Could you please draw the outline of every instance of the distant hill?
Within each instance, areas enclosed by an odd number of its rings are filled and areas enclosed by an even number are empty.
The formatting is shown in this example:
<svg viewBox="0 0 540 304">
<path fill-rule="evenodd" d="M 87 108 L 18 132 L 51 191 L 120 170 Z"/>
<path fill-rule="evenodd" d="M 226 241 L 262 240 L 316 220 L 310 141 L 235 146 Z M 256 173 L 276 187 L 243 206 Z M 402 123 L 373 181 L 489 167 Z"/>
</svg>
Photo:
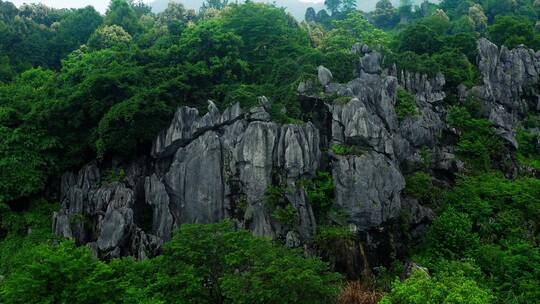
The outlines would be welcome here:
<svg viewBox="0 0 540 304">
<path fill-rule="evenodd" d="M 324 8 L 324 2 L 303 2 L 299 0 L 278 0 L 274 1 L 254 0 L 258 2 L 271 3 L 275 3 L 277 6 L 286 8 L 294 17 L 300 20 L 304 19 L 305 12 L 308 7 L 313 7 L 317 11 Z M 370 11 L 374 9 L 378 0 L 357 0 L 357 8 L 364 11 Z M 204 0 L 171 0 L 172 1 L 183 3 L 186 8 L 198 10 L 201 6 Z M 162 12 L 167 6 L 169 0 L 156 0 L 150 4 L 154 12 Z M 400 0 L 393 0 L 392 2 L 397 6 Z M 414 3 L 420 3 L 424 0 L 415 0 Z M 434 3 L 439 1 L 430 1 Z M 233 3 L 233 0 L 229 1 Z"/>
</svg>

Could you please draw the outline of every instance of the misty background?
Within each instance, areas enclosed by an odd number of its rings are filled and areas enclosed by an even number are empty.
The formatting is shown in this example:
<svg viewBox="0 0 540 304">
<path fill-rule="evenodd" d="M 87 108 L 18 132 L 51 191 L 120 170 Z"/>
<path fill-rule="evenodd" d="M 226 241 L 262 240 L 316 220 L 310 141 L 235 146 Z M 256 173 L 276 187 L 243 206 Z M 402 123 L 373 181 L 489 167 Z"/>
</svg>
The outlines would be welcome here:
<svg viewBox="0 0 540 304">
<path fill-rule="evenodd" d="M 10 1 L 19 6 L 25 3 L 42 3 L 48 6 L 56 8 L 78 8 L 90 5 L 94 6 L 95 9 L 104 14 L 109 4 L 109 0 L 12 0 Z M 298 19 L 303 19 L 305 12 L 308 7 L 312 7 L 317 11 L 324 8 L 324 0 L 277 0 L 273 1 L 255 0 L 257 2 L 270 3 L 274 3 L 279 7 L 283 7 Z M 163 11 L 167 6 L 168 2 L 180 2 L 187 8 L 196 10 L 200 8 L 204 0 L 184 0 L 180 1 L 176 0 L 148 0 L 143 2 L 149 4 L 156 13 Z M 357 0 L 357 9 L 365 11 L 373 10 L 378 0 Z M 392 0 L 395 6 L 399 5 L 399 0 Z M 418 4 L 424 1 L 422 0 L 414 0 L 413 3 Z M 433 3 L 438 1 L 429 1 Z M 230 0 L 231 3 L 236 1 Z"/>
</svg>

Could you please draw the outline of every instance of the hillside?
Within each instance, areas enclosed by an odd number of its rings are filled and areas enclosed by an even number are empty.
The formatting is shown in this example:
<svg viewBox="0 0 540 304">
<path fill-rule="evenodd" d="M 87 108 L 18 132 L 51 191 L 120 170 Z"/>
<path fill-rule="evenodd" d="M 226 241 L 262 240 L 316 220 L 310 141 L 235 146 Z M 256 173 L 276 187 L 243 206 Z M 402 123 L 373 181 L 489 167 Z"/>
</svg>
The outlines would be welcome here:
<svg viewBox="0 0 540 304">
<path fill-rule="evenodd" d="M 369 13 L 356 9 L 351 1 L 327 1 L 325 9 L 307 10 L 301 23 L 277 6 L 260 3 L 227 4 L 218 0 L 207 2 L 199 13 L 176 3 L 157 13 L 140 1 L 113 0 L 104 16 L 91 7 L 79 9 L 54 9 L 41 5 L 17 6 L 0 0 L 0 303 L 266 303 L 497 304 L 540 303 L 540 7 L 538 1 L 444 0 L 440 4 L 380 1 Z"/>
</svg>

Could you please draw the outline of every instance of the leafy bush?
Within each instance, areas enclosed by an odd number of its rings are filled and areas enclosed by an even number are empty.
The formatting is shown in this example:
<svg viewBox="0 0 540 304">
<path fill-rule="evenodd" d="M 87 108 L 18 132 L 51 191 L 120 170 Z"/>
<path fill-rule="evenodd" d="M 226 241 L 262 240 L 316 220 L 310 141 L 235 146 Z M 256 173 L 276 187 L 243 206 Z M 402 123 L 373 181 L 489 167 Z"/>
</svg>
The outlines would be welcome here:
<svg viewBox="0 0 540 304">
<path fill-rule="evenodd" d="M 504 151 L 504 144 L 493 128 L 491 122 L 486 119 L 473 118 L 471 114 L 463 107 L 452 107 L 449 112 L 448 117 L 449 124 L 461 131 L 461 133 L 457 147 L 457 151 L 465 160 L 472 169 L 479 170 L 487 170 L 493 167 L 492 160 L 499 158 Z"/>
<path fill-rule="evenodd" d="M 480 240 L 477 234 L 473 232 L 473 223 L 467 214 L 457 212 L 451 209 L 449 209 L 437 217 L 431 226 L 428 232 L 426 241 L 427 249 L 432 256 L 436 256 L 448 258 L 460 258 L 470 256 L 474 256 L 480 245 Z"/>
<path fill-rule="evenodd" d="M 518 160 L 520 164 L 534 168 L 540 169 L 540 154 L 537 150 L 536 145 L 539 139 L 539 134 L 533 134 L 522 129 L 518 129 L 516 139 L 519 145 L 518 154 Z"/>
<path fill-rule="evenodd" d="M 280 187 L 274 186 L 269 186 L 266 191 L 265 196 L 265 205 L 272 217 L 274 219 L 283 224 L 289 225 L 289 227 L 295 227 L 298 222 L 298 212 L 294 206 L 289 201 L 286 196 L 286 192 L 291 190 Z"/>
<path fill-rule="evenodd" d="M 5 303 L 96 303 L 119 302 L 122 293 L 114 283 L 115 279 L 114 274 L 108 266 L 95 258 L 87 247 L 76 247 L 73 242 L 66 241 L 56 245 L 41 244 L 21 253 L 19 257 L 21 266 L 13 271 L 2 283 L 0 287 L 0 299 Z"/>
<path fill-rule="evenodd" d="M 71 241 L 64 241 L 57 244 L 43 244 L 20 251 L 14 269 L 4 280 L 0 286 L 0 302 L 5 303 L 181 303 L 329 303 L 335 299 L 342 276 L 328 271 L 328 266 L 317 258 L 306 258 L 300 252 L 288 250 L 265 239 L 254 237 L 249 231 L 235 229 L 230 221 L 208 225 L 183 225 L 166 246 L 163 255 L 153 259 L 137 262 L 129 258 L 115 260 L 108 264 L 96 259 L 86 246 L 76 247 Z"/>
<path fill-rule="evenodd" d="M 417 114 L 417 107 L 415 101 L 415 96 L 403 89 L 398 89 L 396 106 L 395 107 L 396 113 L 399 119 L 402 120 L 407 117 L 413 116 Z"/>
<path fill-rule="evenodd" d="M 337 291 L 336 285 L 341 276 L 328 272 L 326 264 L 315 258 L 305 258 L 300 254 L 275 245 L 266 240 L 253 237 L 249 231 L 233 229 L 230 222 L 208 225 L 183 225 L 178 232 L 166 246 L 164 255 L 157 260 L 160 275 L 149 290 L 162 294 L 162 299 L 170 303 L 196 301 L 211 303 L 222 301 L 236 303 L 327 303 L 332 301 Z"/>
<path fill-rule="evenodd" d="M 314 179 L 308 184 L 307 191 L 309 201 L 314 211 L 318 223 L 322 224 L 328 221 L 329 214 L 334 202 L 334 187 L 333 180 L 332 176 L 330 172 L 319 171 Z"/>
<path fill-rule="evenodd" d="M 352 145 L 336 144 L 331 147 L 333 153 L 337 155 L 356 155 L 360 156 L 363 152 L 357 147 Z"/>
<path fill-rule="evenodd" d="M 493 297 L 489 291 L 482 288 L 473 280 L 465 277 L 463 273 L 443 273 L 433 277 L 420 270 L 415 270 L 410 278 L 402 282 L 396 280 L 391 290 L 379 303 L 384 304 L 418 304 L 441 303 L 472 304 L 487 304 L 493 302 Z"/>
<path fill-rule="evenodd" d="M 31 202 L 30 206 L 26 212 L 13 212 L 7 205 L 0 203 L 0 275 L 5 276 L 12 272 L 14 268 L 21 267 L 24 263 L 19 254 L 30 251 L 34 247 L 42 243 L 58 239 L 53 234 L 51 230 L 51 220 L 53 212 L 59 209 L 58 204 L 50 203 L 43 200 L 36 200 Z"/>
<path fill-rule="evenodd" d="M 337 226 L 319 226 L 317 232 L 315 236 L 315 244 L 320 248 L 331 252 L 334 247 L 338 245 L 338 243 L 349 243 L 354 240 L 355 235 L 350 229 L 349 227 Z"/>
<path fill-rule="evenodd" d="M 125 170 L 122 168 L 118 168 L 120 169 L 111 169 L 106 171 L 100 181 L 101 185 L 105 185 L 117 182 L 121 182 L 125 180 L 126 176 Z"/>
<path fill-rule="evenodd" d="M 404 191 L 408 195 L 420 200 L 425 203 L 430 203 L 434 201 L 437 197 L 436 190 L 433 185 L 431 176 L 424 172 L 417 172 L 412 175 L 407 177 L 406 178 L 406 186 Z"/>
</svg>

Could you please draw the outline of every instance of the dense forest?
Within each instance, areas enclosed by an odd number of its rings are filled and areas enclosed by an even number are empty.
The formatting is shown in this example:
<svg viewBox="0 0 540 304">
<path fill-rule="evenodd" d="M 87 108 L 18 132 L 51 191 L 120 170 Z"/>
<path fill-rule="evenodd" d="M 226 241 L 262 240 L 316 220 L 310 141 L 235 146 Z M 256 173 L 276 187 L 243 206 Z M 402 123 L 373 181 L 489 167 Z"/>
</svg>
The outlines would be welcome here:
<svg viewBox="0 0 540 304">
<path fill-rule="evenodd" d="M 222 0 L 207 0 L 197 12 L 172 1 L 163 12 L 155 14 L 147 4 L 130 0 L 112 0 L 104 16 L 91 7 L 77 9 L 55 9 L 39 4 L 16 5 L 0 0 L 0 303 L 427 303 L 540 303 L 540 81 L 519 89 L 520 105 L 510 140 L 484 111 L 481 100 L 470 93 L 486 83 L 479 46 L 485 37 L 504 52 L 517 51 L 499 60 L 511 60 L 522 50 L 540 62 L 540 0 L 444 0 L 437 4 L 426 1 L 418 5 L 406 0 L 395 6 L 388 0 L 379 0 L 374 11 L 357 11 L 355 0 L 325 0 L 325 10 L 308 9 L 302 22 L 275 5 L 250 2 L 235 4 Z M 418 148 L 419 161 L 414 165 L 399 163 L 406 182 L 401 194 L 434 212 L 421 235 L 411 235 L 406 212 L 401 212 L 393 227 L 400 230 L 400 253 L 382 248 L 360 269 L 345 267 L 349 250 L 339 250 L 366 244 L 335 207 L 337 183 L 330 169 L 320 168 L 311 181 L 301 180 L 318 226 L 312 239 L 301 246 L 284 246 L 290 239 L 255 236 L 233 218 L 208 224 L 195 221 L 180 225 L 156 255 L 143 258 L 122 254 L 113 258 L 96 257 L 94 250 L 79 240 L 61 237 L 51 229 L 53 214 L 61 208 L 61 175 L 94 162 L 107 169 L 98 186 L 127 182 L 126 164 L 152 153 L 155 137 L 168 127 L 180 106 L 189 106 L 204 114 L 212 112 L 208 99 L 221 111 L 238 103 L 244 109 L 256 108 L 262 102 L 272 121 L 289 127 L 314 122 L 325 107 L 346 107 L 351 98 L 338 92 L 327 93 L 318 82 L 328 70 L 334 82 L 345 83 L 362 76 L 355 67 L 368 64 L 359 61 L 358 45 L 364 54 L 378 54 L 381 64 L 379 74 L 390 78 L 406 71 L 429 79 L 446 78 L 439 89 L 445 97 L 436 105 L 450 131 L 436 135 L 438 142 L 450 147 L 461 165 L 451 173 L 433 168 L 435 144 Z M 288 188 L 269 186 L 264 196 L 273 219 L 287 227 L 299 219 L 298 211 L 287 202 Z M 420 116 L 421 102 L 408 85 L 398 84 L 395 109 L 400 127 Z M 325 153 L 338 157 L 365 154 L 359 141 L 332 145 Z M 299 89 L 312 83 L 309 95 Z M 308 112 L 305 103 L 314 104 Z"/>
</svg>

